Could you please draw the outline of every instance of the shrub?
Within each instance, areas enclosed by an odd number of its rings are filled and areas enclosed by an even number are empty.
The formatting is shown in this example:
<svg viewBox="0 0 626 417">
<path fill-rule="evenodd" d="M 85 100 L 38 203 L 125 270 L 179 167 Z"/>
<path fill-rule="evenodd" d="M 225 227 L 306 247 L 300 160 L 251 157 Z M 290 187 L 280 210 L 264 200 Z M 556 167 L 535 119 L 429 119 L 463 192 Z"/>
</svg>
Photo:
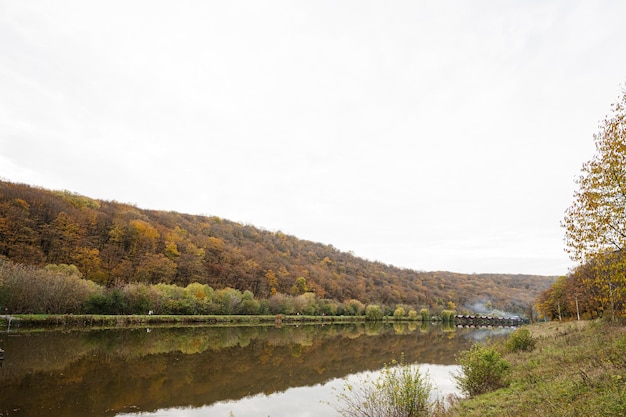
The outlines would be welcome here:
<svg viewBox="0 0 626 417">
<path fill-rule="evenodd" d="M 500 354 L 492 347 L 484 346 L 478 344 L 471 346 L 470 350 L 461 352 L 457 360 L 461 367 L 461 372 L 453 376 L 460 391 L 471 397 L 492 391 L 508 385 L 506 379 L 510 369 L 509 363 L 502 359 Z"/>
<path fill-rule="evenodd" d="M 340 414 L 345 417 L 367 417 L 371 416 L 408 417 L 424 417 L 433 415 L 434 403 L 430 400 L 432 385 L 427 375 L 422 374 L 417 366 L 405 364 L 403 355 L 399 363 L 394 361 L 390 367 L 386 365 L 376 380 L 366 376 L 355 385 L 347 382 L 342 391 L 337 395 L 338 403 L 335 407 Z"/>
<path fill-rule="evenodd" d="M 422 308 L 420 311 L 421 320 L 424 322 L 429 322 L 431 319 L 430 315 L 430 311 L 426 308 Z"/>
<path fill-rule="evenodd" d="M 532 351 L 535 347 L 536 341 L 531 335 L 529 329 L 517 329 L 509 336 L 506 342 L 506 349 L 511 352 L 526 351 Z"/>
<path fill-rule="evenodd" d="M 405 316 L 406 312 L 404 308 L 400 306 L 398 306 L 393 313 L 394 319 L 401 319 Z"/>
<path fill-rule="evenodd" d="M 130 314 L 146 314 L 155 308 L 153 300 L 154 299 L 153 292 L 150 286 L 149 286 L 144 283 L 128 283 L 121 290 L 127 302 L 127 312 Z"/>
<path fill-rule="evenodd" d="M 454 323 L 455 318 L 456 314 L 456 311 L 450 310 L 443 310 L 441 313 L 441 318 L 442 322 L 447 323 Z"/>
<path fill-rule="evenodd" d="M 383 316 L 383 312 L 380 306 L 378 305 L 368 305 L 365 310 L 366 314 L 366 320 L 371 320 L 373 321 L 382 320 Z"/>
<path fill-rule="evenodd" d="M 75 274 L 75 267 L 66 265 L 62 266 L 51 266 L 47 269 L 15 264 L 0 259 L 0 301 L 4 307 L 13 313 L 48 313 L 52 314 L 65 313 L 81 313 L 85 302 L 91 297 L 102 291 L 97 284 L 81 278 L 79 274 Z"/>
<path fill-rule="evenodd" d="M 84 310 L 87 314 L 126 314 L 129 304 L 129 303 L 125 293 L 122 289 L 116 287 L 92 295 L 85 301 Z"/>
</svg>

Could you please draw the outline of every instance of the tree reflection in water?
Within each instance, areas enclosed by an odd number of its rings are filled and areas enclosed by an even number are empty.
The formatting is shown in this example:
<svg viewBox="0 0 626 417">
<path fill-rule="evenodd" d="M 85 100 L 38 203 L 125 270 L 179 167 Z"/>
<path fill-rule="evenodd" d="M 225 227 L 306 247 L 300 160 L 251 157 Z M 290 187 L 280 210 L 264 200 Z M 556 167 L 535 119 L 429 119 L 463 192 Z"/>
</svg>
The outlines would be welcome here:
<svg viewBox="0 0 626 417">
<path fill-rule="evenodd" d="M 375 376 L 380 374 L 380 370 L 348 375 L 344 378 L 335 378 L 325 383 L 312 386 L 290 388 L 283 392 L 267 395 L 259 394 L 234 401 L 221 401 L 211 405 L 198 408 L 179 408 L 163 409 L 148 413 L 125 413 L 119 414 L 115 417 L 201 417 L 212 416 L 256 417 L 260 416 L 283 417 L 341 417 L 335 409 L 336 395 L 343 387 L 346 381 L 356 384 L 363 380 L 366 374 Z M 460 368 L 456 365 L 421 364 L 420 369 L 429 375 L 435 389 L 435 397 L 444 398 L 451 394 L 458 394 L 451 374 Z"/>
<path fill-rule="evenodd" d="M 452 365 L 457 352 L 470 346 L 477 330 L 419 326 L 414 323 L 389 325 L 360 323 L 345 325 L 318 325 L 271 327 L 191 327 L 105 330 L 6 334 L 0 335 L 0 344 L 5 350 L 4 366 L 0 370 L 0 402 L 4 409 L 17 409 L 20 416 L 40 416 L 43 410 L 58 417 L 95 416 L 112 416 L 133 411 L 153 416 L 206 415 L 229 415 L 231 410 L 236 417 L 251 415 L 318 415 L 336 415 L 331 407 L 319 401 L 334 401 L 330 386 L 344 383 L 338 379 L 354 373 L 378 370 L 404 353 L 406 362 Z M 304 413 L 309 407 L 316 412 Z"/>
</svg>

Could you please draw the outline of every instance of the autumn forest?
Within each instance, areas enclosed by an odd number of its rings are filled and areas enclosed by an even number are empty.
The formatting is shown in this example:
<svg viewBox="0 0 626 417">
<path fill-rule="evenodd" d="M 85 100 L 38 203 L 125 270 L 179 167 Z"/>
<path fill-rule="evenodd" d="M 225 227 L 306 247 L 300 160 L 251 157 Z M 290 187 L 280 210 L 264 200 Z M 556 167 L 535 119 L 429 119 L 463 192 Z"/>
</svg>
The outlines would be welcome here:
<svg viewBox="0 0 626 417">
<path fill-rule="evenodd" d="M 461 274 L 449 272 L 425 272 L 399 268 L 379 262 L 368 261 L 329 245 L 302 240 L 278 231 L 270 231 L 216 217 L 140 209 L 134 205 L 93 199 L 67 191 L 54 191 L 0 180 L 0 306 L 10 306 L 16 312 L 65 312 L 82 310 L 129 313 L 158 308 L 163 312 L 176 313 L 177 308 L 158 305 L 155 293 L 168 293 L 169 299 L 189 297 L 208 300 L 203 309 L 193 311 L 208 313 L 249 313 L 300 312 L 314 314 L 362 314 L 367 304 L 378 304 L 390 315 L 399 305 L 411 309 L 474 311 L 477 305 L 524 315 L 532 306 L 536 296 L 549 287 L 556 277 L 494 274 Z M 83 303 L 58 306 L 59 302 L 19 307 L 19 299 L 29 297 L 26 290 L 51 293 L 58 276 L 63 277 L 66 297 L 71 297 L 70 281 L 86 298 Z M 23 278 L 37 275 L 40 285 Z M 115 309 L 109 305 L 118 302 Z"/>
</svg>

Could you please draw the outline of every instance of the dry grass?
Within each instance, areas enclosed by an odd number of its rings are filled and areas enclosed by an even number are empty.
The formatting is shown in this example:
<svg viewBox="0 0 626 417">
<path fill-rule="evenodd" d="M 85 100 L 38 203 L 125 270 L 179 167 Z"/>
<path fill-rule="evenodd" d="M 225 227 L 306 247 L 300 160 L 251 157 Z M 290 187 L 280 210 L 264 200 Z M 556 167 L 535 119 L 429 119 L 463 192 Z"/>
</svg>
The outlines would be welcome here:
<svg viewBox="0 0 626 417">
<path fill-rule="evenodd" d="M 464 400 L 448 411 L 447 416 L 464 417 L 506 416 L 523 417 L 528 416 L 581 417 L 586 416 L 614 417 L 626 415 L 626 325 L 583 321 L 577 322 L 557 322 L 537 324 L 528 327 L 536 341 L 536 349 L 531 352 L 505 353 L 503 358 L 510 362 L 512 371 L 509 387 L 470 399 Z"/>
<path fill-rule="evenodd" d="M 587 327 L 590 321 L 584 320 L 579 321 L 567 321 L 561 322 L 557 321 L 540 323 L 533 324 L 526 327 L 534 338 L 541 338 L 548 337 L 553 338 L 554 336 L 564 332 L 579 331 Z"/>
</svg>

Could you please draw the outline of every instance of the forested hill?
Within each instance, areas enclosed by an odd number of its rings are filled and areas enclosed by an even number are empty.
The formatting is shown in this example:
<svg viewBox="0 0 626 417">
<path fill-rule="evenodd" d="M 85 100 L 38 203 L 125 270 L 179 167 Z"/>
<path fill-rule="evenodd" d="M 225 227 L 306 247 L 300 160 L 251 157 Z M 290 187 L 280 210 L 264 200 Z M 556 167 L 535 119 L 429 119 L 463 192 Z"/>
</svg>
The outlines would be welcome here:
<svg viewBox="0 0 626 417">
<path fill-rule="evenodd" d="M 343 301 L 355 299 L 365 303 L 377 302 L 390 307 L 400 303 L 417 307 L 450 308 L 454 304 L 459 312 L 476 303 L 485 303 L 501 310 L 521 312 L 534 302 L 535 297 L 554 281 L 554 277 L 521 275 L 477 274 L 468 275 L 446 272 L 418 272 L 362 259 L 328 245 L 298 239 L 280 232 L 272 232 L 220 218 L 141 209 L 129 204 L 97 200 L 65 191 L 52 191 L 26 185 L 0 181 L 0 257 L 21 264 L 41 266 L 52 264 L 74 264 L 84 277 L 107 287 L 131 282 L 188 284 L 196 281 L 218 289 L 227 287 L 252 291 L 257 298 L 267 298 L 276 293 L 295 295 L 312 291 L 319 297 Z"/>
</svg>

